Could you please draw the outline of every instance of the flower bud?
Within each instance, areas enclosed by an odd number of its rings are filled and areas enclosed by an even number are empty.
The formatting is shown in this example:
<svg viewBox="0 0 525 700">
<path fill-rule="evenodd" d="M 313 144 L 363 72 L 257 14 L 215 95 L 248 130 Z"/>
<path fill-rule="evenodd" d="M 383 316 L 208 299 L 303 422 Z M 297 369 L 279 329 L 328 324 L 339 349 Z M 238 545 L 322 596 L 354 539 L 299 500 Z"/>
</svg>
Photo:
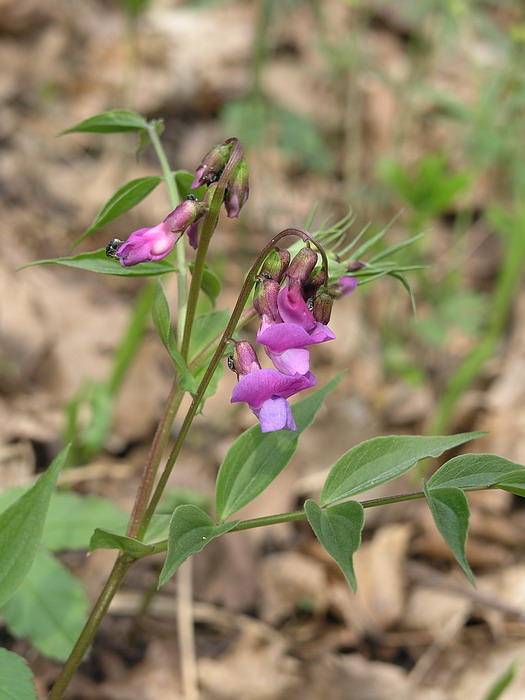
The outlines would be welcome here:
<svg viewBox="0 0 525 700">
<path fill-rule="evenodd" d="M 280 283 L 289 266 L 291 257 L 290 252 L 287 250 L 276 247 L 271 252 L 266 259 L 261 269 L 260 274 L 264 277 L 268 279 L 274 280 Z"/>
<path fill-rule="evenodd" d="M 275 280 L 263 278 L 258 279 L 258 285 L 254 301 L 254 305 L 258 313 L 261 317 L 266 316 L 274 322 L 279 321 L 279 314 L 277 302 L 278 294 L 280 290 L 280 284 Z"/>
<path fill-rule="evenodd" d="M 367 265 L 363 262 L 358 260 L 354 261 L 351 261 L 348 265 L 347 270 L 350 272 L 359 270 L 364 268 Z"/>
<path fill-rule="evenodd" d="M 304 283 L 310 276 L 317 262 L 317 253 L 308 247 L 304 247 L 295 256 L 287 270 L 287 275 L 290 280 L 297 280 Z"/>
<path fill-rule="evenodd" d="M 316 321 L 325 325 L 327 325 L 330 319 L 333 302 L 332 297 L 327 292 L 322 292 L 315 297 L 313 308 L 313 315 Z"/>
<path fill-rule="evenodd" d="M 346 296 L 354 292 L 357 287 L 358 283 L 358 279 L 353 276 L 347 276 L 339 278 L 335 286 L 335 291 L 342 297 Z"/>
<path fill-rule="evenodd" d="M 224 203 L 226 208 L 228 218 L 236 218 L 239 214 L 242 207 L 248 199 L 249 192 L 248 168 L 246 158 L 242 158 L 236 167 L 228 183 L 225 195 Z"/>
<path fill-rule="evenodd" d="M 216 181 L 220 176 L 229 158 L 233 144 L 221 143 L 212 148 L 204 157 L 196 170 L 196 174 L 191 186 L 192 190 L 203 185 L 208 185 Z"/>
<path fill-rule="evenodd" d="M 255 350 L 249 341 L 236 341 L 233 353 L 233 361 L 234 369 L 238 376 L 244 376 L 261 368 Z"/>
<path fill-rule="evenodd" d="M 169 228 L 172 233 L 182 233 L 197 219 L 203 214 L 203 204 L 191 195 L 184 201 L 172 212 L 165 218 L 163 223 L 168 224 Z"/>
<path fill-rule="evenodd" d="M 326 273 L 322 267 L 318 271 L 313 271 L 309 278 L 304 285 L 304 298 L 308 299 L 314 296 L 320 288 L 322 286 L 326 284 L 328 278 Z"/>
</svg>

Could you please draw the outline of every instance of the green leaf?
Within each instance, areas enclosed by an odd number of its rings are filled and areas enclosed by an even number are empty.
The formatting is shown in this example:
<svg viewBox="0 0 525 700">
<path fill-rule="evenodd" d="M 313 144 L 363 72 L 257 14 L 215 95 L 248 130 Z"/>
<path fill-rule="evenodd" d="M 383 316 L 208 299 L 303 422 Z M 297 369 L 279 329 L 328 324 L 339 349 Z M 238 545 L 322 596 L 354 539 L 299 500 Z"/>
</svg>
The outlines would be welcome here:
<svg viewBox="0 0 525 700">
<path fill-rule="evenodd" d="M 103 526 L 109 529 L 125 528 L 128 518 L 125 512 L 109 500 L 91 495 L 83 496 L 71 492 L 67 492 L 53 494 L 51 501 L 41 543 L 53 551 L 58 551 L 87 548 L 94 530 L 99 526 Z"/>
<path fill-rule="evenodd" d="M 193 326 L 190 344 L 189 356 L 193 359 L 210 343 L 223 333 L 230 318 L 230 312 L 226 310 L 214 311 L 208 313 L 202 314 L 195 319 Z"/>
<path fill-rule="evenodd" d="M 195 505 L 188 504 L 177 506 L 170 521 L 167 556 L 159 578 L 159 587 L 165 584 L 173 575 L 177 569 L 190 555 L 200 551 L 212 540 L 227 532 L 237 525 L 239 521 L 233 521 L 217 525 L 208 514 Z"/>
<path fill-rule="evenodd" d="M 38 700 L 31 670 L 25 659 L 13 652 L 0 647 L 0 696 L 5 700 Z"/>
<path fill-rule="evenodd" d="M 306 500 L 304 507 L 309 523 L 319 541 L 325 549 L 334 559 L 342 570 L 350 586 L 355 593 L 357 587 L 352 558 L 354 553 L 359 547 L 361 543 L 361 534 L 364 524 L 364 508 L 356 501 L 350 501 L 333 506 L 327 509 L 322 508 L 312 500 Z"/>
<path fill-rule="evenodd" d="M 475 585 L 474 575 L 466 558 L 465 548 L 469 522 L 470 509 L 467 499 L 462 490 L 458 488 L 448 488 L 430 489 L 423 481 L 423 489 L 435 523 L 443 538 L 452 551 L 456 559 L 471 583 Z"/>
<path fill-rule="evenodd" d="M 213 306 L 221 290 L 221 283 L 219 277 L 205 264 L 201 284 L 201 288 L 211 301 Z M 192 274 L 193 273 L 194 263 L 190 262 L 188 266 Z"/>
<path fill-rule="evenodd" d="M 187 366 L 183 358 L 176 345 L 171 322 L 171 318 L 169 306 L 162 283 L 159 279 L 156 287 L 154 300 L 152 308 L 152 316 L 155 328 L 161 340 L 171 357 L 178 371 L 183 375 L 188 374 Z"/>
<path fill-rule="evenodd" d="M 152 262 L 146 262 L 130 267 L 123 267 L 117 260 L 106 257 L 105 249 L 99 249 L 99 250 L 82 253 L 69 257 L 62 257 L 51 259 L 46 259 L 35 261 L 18 268 L 19 270 L 38 265 L 51 264 L 56 264 L 109 275 L 136 277 L 155 276 L 177 271 L 175 267 L 164 259 Z"/>
<path fill-rule="evenodd" d="M 201 201 L 202 201 L 207 190 L 206 186 L 204 185 L 195 189 L 190 188 L 196 174 L 182 170 L 173 172 L 173 175 L 177 189 L 177 191 L 181 201 L 185 200 L 189 194 L 193 194 Z"/>
<path fill-rule="evenodd" d="M 79 243 L 122 214 L 128 211 L 140 202 L 164 179 L 158 176 L 147 176 L 132 180 L 121 187 L 103 206 L 97 215 L 94 221 L 85 233 L 76 240 L 73 247 L 76 247 Z"/>
<path fill-rule="evenodd" d="M 135 112 L 127 110 L 113 110 L 98 114 L 85 120 L 70 128 L 59 133 L 61 135 L 78 132 L 111 133 L 141 130 L 148 128 L 148 123 L 142 116 Z"/>
<path fill-rule="evenodd" d="M 0 571 L 0 605 L 4 604 L 12 595 L 19 586 L 30 569 L 37 552 L 41 538 L 52 492 L 59 474 L 67 458 L 68 448 L 64 448 L 59 454 L 46 471 L 31 488 L 5 511 L 0 516 L 0 560 L 2 564 Z"/>
<path fill-rule="evenodd" d="M 448 461 L 437 470 L 428 481 L 428 488 L 456 487 L 461 488 L 485 486 L 494 484 L 506 474 L 525 468 L 521 465 L 496 455 L 488 454 L 465 454 L 454 458 Z"/>
<path fill-rule="evenodd" d="M 88 609 L 88 601 L 82 584 L 52 555 L 42 549 L 37 554 L 30 572 L 16 593 L 2 609 L 2 615 L 12 634 L 17 637 L 28 636 L 35 647 L 44 655 L 63 661 L 67 658 L 85 622 Z"/>
<path fill-rule="evenodd" d="M 226 455 L 218 473 L 216 487 L 216 511 L 218 520 L 223 521 L 255 498 L 275 479 L 288 463 L 296 449 L 299 436 L 312 422 L 325 397 L 332 391 L 342 378 L 342 373 L 306 398 L 293 405 L 292 410 L 297 426 L 297 431 L 289 431 L 283 430 L 266 433 L 262 433 L 258 424 L 247 430 L 236 439 Z"/>
<path fill-rule="evenodd" d="M 389 436 L 374 438 L 359 444 L 348 451 L 333 466 L 324 485 L 321 496 L 321 504 L 326 505 L 350 496 L 361 493 L 397 477 L 409 470 L 420 460 L 427 457 L 437 457 L 447 450 L 485 434 L 478 431 L 449 436 Z"/>
<path fill-rule="evenodd" d="M 525 497 L 525 469 L 520 469 L 522 470 L 507 473 L 495 482 L 495 486 L 499 488 L 510 492 L 521 497 Z"/>
<path fill-rule="evenodd" d="M 101 548 L 108 549 L 118 549 L 123 553 L 125 553 L 136 559 L 146 556 L 152 552 L 152 546 L 143 543 L 136 539 L 101 528 L 96 528 L 90 540 L 89 547 L 90 551 Z"/>
</svg>

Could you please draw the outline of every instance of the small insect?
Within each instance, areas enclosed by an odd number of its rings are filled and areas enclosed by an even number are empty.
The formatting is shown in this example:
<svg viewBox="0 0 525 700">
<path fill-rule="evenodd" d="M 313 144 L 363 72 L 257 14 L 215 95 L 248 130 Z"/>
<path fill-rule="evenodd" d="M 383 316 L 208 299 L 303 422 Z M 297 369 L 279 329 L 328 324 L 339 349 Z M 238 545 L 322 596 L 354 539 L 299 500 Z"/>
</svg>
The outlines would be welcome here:
<svg viewBox="0 0 525 700">
<path fill-rule="evenodd" d="M 315 301 L 315 297 L 311 297 L 305 301 L 309 310 L 312 311 L 314 307 Z"/>
<path fill-rule="evenodd" d="M 118 249 L 124 242 L 117 238 L 113 238 L 107 245 L 105 251 L 107 257 L 112 258 L 117 258 L 116 253 Z"/>
<path fill-rule="evenodd" d="M 234 359 L 232 355 L 230 355 L 229 357 L 228 355 L 227 362 L 228 366 L 231 371 L 235 372 L 237 371 L 235 365 Z"/>
<path fill-rule="evenodd" d="M 188 194 L 187 196 L 187 200 L 190 201 L 198 201 L 198 197 L 192 194 Z"/>
</svg>

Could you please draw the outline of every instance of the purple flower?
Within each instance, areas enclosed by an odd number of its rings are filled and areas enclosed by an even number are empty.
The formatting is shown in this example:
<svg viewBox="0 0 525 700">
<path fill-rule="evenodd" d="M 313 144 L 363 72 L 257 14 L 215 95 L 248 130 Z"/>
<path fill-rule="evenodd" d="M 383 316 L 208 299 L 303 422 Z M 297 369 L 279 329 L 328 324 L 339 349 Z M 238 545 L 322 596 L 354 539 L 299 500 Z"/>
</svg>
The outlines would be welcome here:
<svg viewBox="0 0 525 700">
<path fill-rule="evenodd" d="M 302 390 L 316 385 L 316 380 L 313 374 L 309 372 L 305 374 L 286 375 L 274 369 L 257 369 L 249 373 L 241 376 L 232 393 L 231 402 L 246 402 L 252 411 L 258 418 L 261 424 L 261 431 L 264 433 L 280 429 L 293 430 L 297 429 L 290 407 L 286 399 Z"/>
<path fill-rule="evenodd" d="M 116 248 L 107 249 L 107 254 L 111 257 L 119 258 L 123 267 L 133 266 L 140 263 L 160 260 L 169 254 L 180 236 L 192 223 L 202 215 L 202 203 L 193 198 L 189 198 L 183 202 L 158 225 L 150 228 L 143 228 L 131 233 L 127 240 Z"/>
<path fill-rule="evenodd" d="M 165 221 L 160 224 L 151 228 L 143 228 L 131 233 L 127 240 L 114 253 L 115 257 L 119 258 L 122 266 L 125 267 L 132 266 L 143 262 L 147 262 L 159 260 L 167 256 L 173 248 L 178 238 L 177 234 L 171 231 L 169 224 Z"/>
<path fill-rule="evenodd" d="M 339 279 L 335 286 L 336 291 L 338 291 L 341 297 L 347 296 L 354 292 L 358 285 L 358 279 L 353 276 L 345 276 L 340 278 Z"/>
<path fill-rule="evenodd" d="M 262 313 L 262 322 L 257 335 L 257 341 L 265 346 L 266 353 L 279 371 L 289 375 L 304 374 L 309 371 L 309 352 L 307 346 L 324 342 L 335 338 L 334 333 L 325 325 L 316 321 L 312 313 L 302 298 L 301 284 L 292 282 L 291 288 L 286 285 L 277 295 L 277 308 L 278 312 L 271 315 Z M 267 285 L 272 283 L 265 280 Z"/>
</svg>

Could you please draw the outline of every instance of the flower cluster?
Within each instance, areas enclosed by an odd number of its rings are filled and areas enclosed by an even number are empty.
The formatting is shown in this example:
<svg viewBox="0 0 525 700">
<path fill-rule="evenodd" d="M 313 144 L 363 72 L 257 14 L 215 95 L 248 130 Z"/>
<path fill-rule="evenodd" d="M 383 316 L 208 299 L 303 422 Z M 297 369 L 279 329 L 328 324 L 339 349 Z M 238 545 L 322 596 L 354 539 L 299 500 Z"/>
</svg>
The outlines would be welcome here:
<svg viewBox="0 0 525 700">
<path fill-rule="evenodd" d="M 192 190 L 204 185 L 208 187 L 203 201 L 199 202 L 195 196 L 191 195 L 172 212 L 158 225 L 133 231 L 125 242 L 115 238 L 106 245 L 106 256 L 119 259 L 122 267 L 129 267 L 140 263 L 160 260 L 170 253 L 181 236 L 186 232 L 191 246 L 196 249 L 198 245 L 200 225 L 215 191 L 216 185 L 229 159 L 236 139 L 230 139 L 215 147 L 207 154 L 197 168 L 195 177 L 192 184 Z M 224 197 L 224 204 L 229 218 L 238 216 L 249 195 L 248 172 L 246 160 L 241 158 L 228 181 Z"/>
<path fill-rule="evenodd" d="M 232 393 L 231 402 L 246 402 L 252 411 L 260 420 L 262 432 L 284 429 L 297 430 L 287 398 L 316 384 L 315 376 L 310 372 L 309 346 L 335 339 L 335 335 L 327 325 L 330 317 L 332 297 L 320 289 L 325 281 L 323 273 L 313 273 L 317 260 L 317 253 L 305 246 L 290 263 L 290 252 L 275 248 L 261 271 L 254 303 L 261 320 L 257 338 L 276 369 L 261 369 L 255 350 L 247 341 L 236 342 L 233 358 L 233 367 L 238 376 L 238 383 Z"/>
</svg>

